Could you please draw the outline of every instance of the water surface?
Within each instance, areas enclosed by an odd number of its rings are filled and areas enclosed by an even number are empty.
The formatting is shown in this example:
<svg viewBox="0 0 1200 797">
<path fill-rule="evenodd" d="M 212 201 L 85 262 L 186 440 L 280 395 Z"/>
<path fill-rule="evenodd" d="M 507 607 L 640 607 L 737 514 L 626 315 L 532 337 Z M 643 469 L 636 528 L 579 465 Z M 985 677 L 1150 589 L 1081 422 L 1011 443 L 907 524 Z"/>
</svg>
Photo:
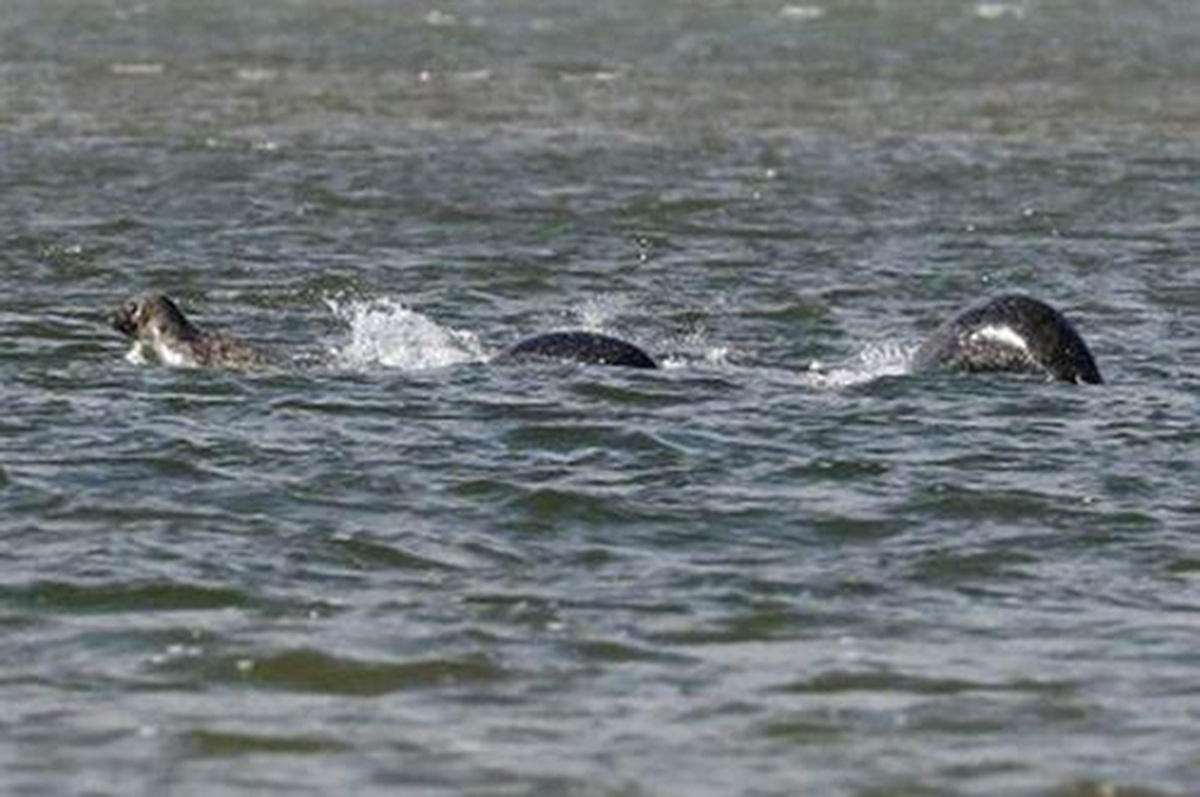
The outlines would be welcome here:
<svg viewBox="0 0 1200 797">
<path fill-rule="evenodd" d="M 1188 3 L 754 2 L 449 3 L 9 0 L 0 19 L 0 329 L 0 779 L 20 795 L 396 794 L 1189 794 L 1199 780 L 1197 449 L 1200 204 L 1200 9 Z M 1109 384 L 1093 389 L 1022 379 L 906 375 L 907 353 L 949 312 L 1006 289 L 1039 295 L 1067 312 L 1090 343 Z M 152 286 L 173 293 L 197 322 L 287 350 L 287 366 L 260 375 L 133 365 L 105 316 L 123 298 Z M 566 326 L 604 330 L 640 343 L 668 365 L 660 371 L 489 365 L 493 353 L 526 335 Z"/>
</svg>

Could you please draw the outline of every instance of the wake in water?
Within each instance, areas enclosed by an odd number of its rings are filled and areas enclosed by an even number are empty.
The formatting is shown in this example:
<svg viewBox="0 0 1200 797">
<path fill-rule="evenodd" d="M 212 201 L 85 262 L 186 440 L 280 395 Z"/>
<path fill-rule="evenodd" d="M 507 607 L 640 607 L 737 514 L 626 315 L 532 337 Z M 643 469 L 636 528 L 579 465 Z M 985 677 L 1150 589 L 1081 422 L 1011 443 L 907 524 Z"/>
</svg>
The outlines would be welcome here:
<svg viewBox="0 0 1200 797">
<path fill-rule="evenodd" d="M 324 301 L 334 315 L 347 325 L 347 339 L 328 348 L 329 363 L 337 367 L 358 370 L 379 366 L 404 370 L 419 370 L 492 360 L 496 354 L 483 345 L 475 333 L 442 325 L 393 298 L 349 299 L 327 297 Z M 909 374 L 916 346 L 890 341 L 868 345 L 849 361 L 833 365 L 814 361 L 803 375 L 804 382 L 813 389 L 836 390 L 867 383 L 883 377 Z M 694 329 L 686 333 L 657 340 L 654 348 L 661 351 L 659 363 L 663 368 L 676 369 L 697 365 L 722 366 L 729 364 L 730 348 L 711 345 L 704 329 Z M 616 333 L 613 322 L 622 309 L 619 302 L 604 297 L 585 301 L 568 311 L 574 320 L 570 327 L 606 334 Z"/>
<path fill-rule="evenodd" d="M 832 366 L 816 361 L 811 363 L 805 377 L 806 384 L 815 389 L 836 390 L 867 383 L 884 377 L 905 375 L 911 373 L 913 357 L 918 347 L 893 341 L 885 341 L 880 343 L 870 344 L 858 353 L 856 357 L 840 365 Z"/>
<path fill-rule="evenodd" d="M 648 342 L 647 348 L 652 350 L 660 368 L 675 369 L 700 364 L 711 366 L 722 366 L 728 364 L 729 350 L 728 346 L 713 346 L 708 341 L 707 331 L 702 325 L 688 331 L 662 337 Z M 571 310 L 579 329 L 622 337 L 624 333 L 614 322 L 624 308 L 625 301 L 614 297 L 596 297 L 585 300 Z"/>
</svg>

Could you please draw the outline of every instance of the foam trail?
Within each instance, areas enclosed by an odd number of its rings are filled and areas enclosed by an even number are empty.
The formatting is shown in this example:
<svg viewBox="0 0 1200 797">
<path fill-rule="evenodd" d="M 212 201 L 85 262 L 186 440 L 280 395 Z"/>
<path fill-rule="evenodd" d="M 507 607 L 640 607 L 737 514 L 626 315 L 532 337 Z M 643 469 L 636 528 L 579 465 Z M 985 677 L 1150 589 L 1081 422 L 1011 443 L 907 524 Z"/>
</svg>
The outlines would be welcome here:
<svg viewBox="0 0 1200 797">
<path fill-rule="evenodd" d="M 368 300 L 340 300 L 332 297 L 325 300 L 333 314 L 348 325 L 349 338 L 344 344 L 331 347 L 330 354 L 334 363 L 346 368 L 361 369 L 379 366 L 404 370 L 418 370 L 486 360 L 487 355 L 474 333 L 442 326 L 423 314 L 405 307 L 401 302 L 387 297 Z"/>
<path fill-rule="evenodd" d="M 832 367 L 814 361 L 804 376 L 808 385 L 816 389 L 827 389 L 836 390 L 870 382 L 883 377 L 904 375 L 910 373 L 913 355 L 918 347 L 891 341 L 869 344 L 852 361 Z"/>
</svg>

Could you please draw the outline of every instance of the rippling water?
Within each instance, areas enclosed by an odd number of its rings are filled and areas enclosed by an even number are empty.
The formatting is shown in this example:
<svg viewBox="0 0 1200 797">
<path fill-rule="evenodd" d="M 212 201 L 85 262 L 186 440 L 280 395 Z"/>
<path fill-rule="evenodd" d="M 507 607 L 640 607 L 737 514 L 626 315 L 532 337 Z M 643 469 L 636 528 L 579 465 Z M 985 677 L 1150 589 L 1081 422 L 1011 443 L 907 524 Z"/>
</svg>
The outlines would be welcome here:
<svg viewBox="0 0 1200 797">
<path fill-rule="evenodd" d="M 1200 503 L 1196 502 L 1200 347 L 1200 7 L 1187 2 L 1039 2 L 510 2 L 6 0 L 0 26 L 0 540 L 0 780 L 9 794 L 965 794 L 1150 795 L 1194 793 L 1200 778 Z M 910 349 L 946 315 L 982 296 L 1016 288 L 1061 306 L 1089 341 L 1109 384 L 1090 389 L 1023 379 L 905 375 Z M 287 366 L 261 375 L 133 365 L 105 316 L 124 297 L 152 286 L 172 292 L 198 322 L 291 351 Z M 528 334 L 579 325 L 638 341 L 669 366 L 661 371 L 489 365 L 493 353 Z"/>
</svg>

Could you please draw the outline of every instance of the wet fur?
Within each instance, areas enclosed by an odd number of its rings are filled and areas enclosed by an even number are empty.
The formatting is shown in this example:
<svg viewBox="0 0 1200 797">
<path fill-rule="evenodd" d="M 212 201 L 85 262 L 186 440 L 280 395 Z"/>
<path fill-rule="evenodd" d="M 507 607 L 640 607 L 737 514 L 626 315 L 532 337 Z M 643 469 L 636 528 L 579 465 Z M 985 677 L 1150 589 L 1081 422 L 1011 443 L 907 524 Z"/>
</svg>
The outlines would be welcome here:
<svg viewBox="0 0 1200 797">
<path fill-rule="evenodd" d="M 173 300 L 164 294 L 148 292 L 128 300 L 112 314 L 112 327 L 134 341 L 135 348 L 132 355 L 179 367 L 219 367 L 249 370 L 264 368 L 270 364 L 270 359 L 264 351 L 223 334 L 202 331 L 191 322 Z"/>
</svg>

